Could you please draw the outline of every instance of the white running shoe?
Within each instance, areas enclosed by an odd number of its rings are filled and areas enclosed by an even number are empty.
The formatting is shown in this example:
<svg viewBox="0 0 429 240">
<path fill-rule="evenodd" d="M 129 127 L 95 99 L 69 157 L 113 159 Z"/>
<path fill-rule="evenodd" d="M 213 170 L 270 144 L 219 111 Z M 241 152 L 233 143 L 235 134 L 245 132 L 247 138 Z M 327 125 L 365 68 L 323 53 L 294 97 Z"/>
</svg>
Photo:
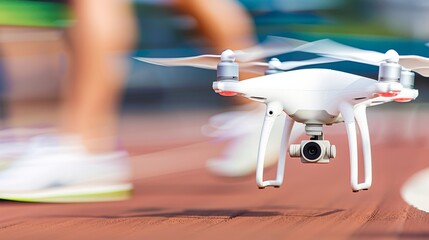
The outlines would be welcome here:
<svg viewBox="0 0 429 240">
<path fill-rule="evenodd" d="M 75 202 L 108 201 L 127 199 L 130 195 L 132 188 L 130 181 L 130 171 L 127 152 L 119 151 L 99 154 L 89 153 L 80 143 L 76 137 L 43 136 L 33 138 L 26 153 L 9 165 L 7 168 L 0 172 L 0 199 L 31 202 Z"/>
<path fill-rule="evenodd" d="M 209 125 L 203 126 L 203 133 L 217 140 L 228 141 L 228 145 L 222 154 L 218 158 L 208 160 L 206 166 L 209 171 L 216 175 L 226 177 L 242 177 L 254 173 L 256 169 L 259 140 L 262 129 L 265 111 L 265 106 L 258 104 L 248 104 L 239 111 L 229 112 L 213 116 L 210 120 Z M 283 131 L 285 113 L 281 118 L 277 120 L 273 127 L 272 133 L 270 137 L 266 154 L 265 166 L 270 166 L 277 163 L 281 142 L 281 138 Z M 304 124 L 296 123 L 291 134 L 290 141 L 293 142 L 300 136 L 305 133 Z"/>
<path fill-rule="evenodd" d="M 46 134 L 54 132 L 56 130 L 53 128 L 10 128 L 6 129 L 0 130 L 0 169 L 3 168 L 21 156 L 27 151 L 29 144 L 29 140 L 33 137 L 42 134 Z"/>
<path fill-rule="evenodd" d="M 401 194 L 404 200 L 409 204 L 420 210 L 424 211 L 429 213 L 429 168 L 427 168 L 418 172 L 414 175 L 408 180 L 406 182 L 401 189 Z"/>
</svg>

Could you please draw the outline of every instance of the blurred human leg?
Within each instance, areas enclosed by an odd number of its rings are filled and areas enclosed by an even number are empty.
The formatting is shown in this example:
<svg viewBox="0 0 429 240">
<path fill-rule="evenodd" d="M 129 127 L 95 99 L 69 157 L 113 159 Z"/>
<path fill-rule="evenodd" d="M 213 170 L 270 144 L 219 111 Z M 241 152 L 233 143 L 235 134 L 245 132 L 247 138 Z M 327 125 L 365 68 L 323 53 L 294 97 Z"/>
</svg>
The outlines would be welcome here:
<svg viewBox="0 0 429 240">
<path fill-rule="evenodd" d="M 186 13 L 195 18 L 199 24 L 200 31 L 210 40 L 210 43 L 215 50 L 222 51 L 228 48 L 233 49 L 240 49 L 253 46 L 255 42 L 253 23 L 252 23 L 249 15 L 241 5 L 235 1 L 231 0 L 203 1 L 199 0 L 176 0 L 176 4 Z"/>
<path fill-rule="evenodd" d="M 263 121 L 265 108 L 258 103 L 250 103 L 244 98 L 237 98 L 236 102 L 240 104 L 246 104 L 245 109 L 238 107 L 239 109 L 230 113 L 222 113 L 223 119 L 222 124 L 215 126 L 206 125 L 216 133 L 215 139 L 222 139 L 229 142 L 221 154 L 216 158 L 207 161 L 207 169 L 216 175 L 230 177 L 240 177 L 252 173 L 256 168 L 256 159 L 258 151 L 258 143 Z M 256 43 L 253 24 L 249 15 L 245 10 L 238 2 L 231 0 L 205 1 L 197 0 L 176 0 L 176 2 L 184 12 L 192 16 L 197 20 L 201 31 L 209 41 L 213 48 L 219 53 L 226 49 L 244 49 L 252 46 Z M 273 130 L 275 136 L 270 139 L 270 147 L 267 151 L 268 153 L 266 165 L 272 165 L 276 163 L 280 148 L 280 139 L 282 126 L 281 123 L 276 123 Z M 291 137 L 291 141 L 295 140 L 304 132 L 299 126 L 293 133 Z M 240 72 L 240 80 L 257 76 L 248 72 Z M 219 118 L 219 116 L 215 116 L 211 119 Z"/>
<path fill-rule="evenodd" d="M 253 24 L 249 15 L 246 11 L 237 1 L 231 0 L 202 1 L 200 0 L 174 0 L 178 7 L 185 13 L 195 18 L 198 23 L 200 32 L 209 40 L 209 43 L 213 49 L 219 53 L 227 49 L 237 50 L 238 49 L 243 49 L 254 46 L 256 42 Z M 255 74 L 247 72 L 240 72 L 240 78 L 241 80 L 257 76 Z M 243 103 L 248 102 L 241 99 L 236 101 Z"/>
<path fill-rule="evenodd" d="M 70 83 L 65 90 L 66 94 L 66 99 L 63 111 L 63 121 L 62 127 L 64 131 L 81 136 L 87 148 L 91 151 L 100 151 L 111 150 L 115 148 L 117 108 L 127 68 L 126 63 L 126 55 L 132 46 L 135 33 L 135 26 L 132 16 L 131 6 L 125 1 L 112 0 L 102 1 L 73 0 L 72 5 L 75 13 L 76 23 L 70 30 L 72 75 Z"/>
<path fill-rule="evenodd" d="M 121 200 L 128 197 L 132 188 L 127 153 L 116 148 L 115 131 L 116 107 L 126 69 L 124 54 L 132 45 L 134 34 L 134 25 L 129 5 L 125 2 L 116 0 L 98 1 L 74 0 L 72 4 L 75 16 L 75 24 L 70 31 L 70 50 L 71 80 L 66 87 L 66 98 L 63 109 L 63 120 L 58 134 L 36 137 L 30 143 L 28 151 L 21 157 L 0 173 L 0 198 L 23 201 L 60 202 Z"/>
</svg>

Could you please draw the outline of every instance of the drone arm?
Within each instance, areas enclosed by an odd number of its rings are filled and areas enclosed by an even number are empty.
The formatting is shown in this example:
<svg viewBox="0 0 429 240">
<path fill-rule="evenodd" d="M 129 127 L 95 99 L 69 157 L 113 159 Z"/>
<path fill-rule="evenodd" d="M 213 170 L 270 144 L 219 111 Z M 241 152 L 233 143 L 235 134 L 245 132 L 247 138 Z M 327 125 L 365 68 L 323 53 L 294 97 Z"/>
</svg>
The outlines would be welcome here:
<svg viewBox="0 0 429 240">
<path fill-rule="evenodd" d="M 264 188 L 270 186 L 279 187 L 283 181 L 285 164 L 286 152 L 290 134 L 294 123 L 292 119 L 286 116 L 285 121 L 281 143 L 281 147 L 279 157 L 277 169 L 277 175 L 275 180 L 270 180 L 264 181 L 263 178 L 264 169 L 265 155 L 267 147 L 270 134 L 275 121 L 277 117 L 281 115 L 283 109 L 280 103 L 274 102 L 268 104 L 260 140 L 258 153 L 256 175 L 256 181 L 259 188 Z"/>
<path fill-rule="evenodd" d="M 350 176 L 351 184 L 353 191 L 357 191 L 362 189 L 366 189 L 370 187 L 372 181 L 371 156 L 370 143 L 369 139 L 369 135 L 366 118 L 366 109 L 365 105 L 359 106 L 355 109 L 352 105 L 343 103 L 340 110 L 345 122 L 346 127 L 348 136 L 350 156 Z M 361 132 L 364 151 L 365 183 L 358 183 L 358 155 L 357 134 L 355 121 L 355 117 L 358 122 L 359 127 Z"/>
</svg>

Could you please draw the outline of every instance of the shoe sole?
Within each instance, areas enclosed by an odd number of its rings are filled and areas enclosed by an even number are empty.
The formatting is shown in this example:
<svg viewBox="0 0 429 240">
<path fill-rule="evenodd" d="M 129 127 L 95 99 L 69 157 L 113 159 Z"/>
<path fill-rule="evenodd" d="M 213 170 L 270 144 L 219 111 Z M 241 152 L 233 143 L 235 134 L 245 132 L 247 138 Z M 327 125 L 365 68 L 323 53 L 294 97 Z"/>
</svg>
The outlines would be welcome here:
<svg viewBox="0 0 429 240">
<path fill-rule="evenodd" d="M 57 203 L 67 203 L 90 202 L 98 202 L 115 201 L 126 200 L 131 197 L 133 188 L 132 184 L 115 184 L 117 185 L 99 186 L 78 186 L 63 188 L 43 189 L 45 190 L 35 191 L 24 193 L 0 193 L 0 199 L 13 201 L 26 202 L 34 202 Z"/>
</svg>

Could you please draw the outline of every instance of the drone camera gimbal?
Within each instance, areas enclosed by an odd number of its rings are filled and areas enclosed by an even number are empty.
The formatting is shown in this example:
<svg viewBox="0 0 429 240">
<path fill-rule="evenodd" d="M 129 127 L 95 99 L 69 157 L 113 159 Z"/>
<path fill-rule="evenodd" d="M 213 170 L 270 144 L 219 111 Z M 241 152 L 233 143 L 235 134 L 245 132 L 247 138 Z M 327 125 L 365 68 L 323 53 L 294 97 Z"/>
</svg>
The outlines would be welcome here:
<svg viewBox="0 0 429 240">
<path fill-rule="evenodd" d="M 289 148 L 289 153 L 290 157 L 300 157 L 302 163 L 329 163 L 331 158 L 335 158 L 336 154 L 336 149 L 335 145 L 331 145 L 329 141 L 323 139 L 322 124 L 306 124 L 305 128 L 307 135 L 312 136 L 310 140 L 305 140 L 300 143 L 302 144 L 291 144 Z"/>
</svg>

